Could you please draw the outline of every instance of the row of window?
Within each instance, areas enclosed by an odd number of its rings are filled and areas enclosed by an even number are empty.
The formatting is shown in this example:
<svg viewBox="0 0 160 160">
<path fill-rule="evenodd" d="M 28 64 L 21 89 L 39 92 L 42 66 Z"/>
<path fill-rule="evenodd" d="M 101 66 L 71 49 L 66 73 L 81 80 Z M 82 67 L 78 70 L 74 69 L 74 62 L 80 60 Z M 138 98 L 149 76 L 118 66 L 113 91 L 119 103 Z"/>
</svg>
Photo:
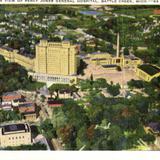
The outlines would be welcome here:
<svg viewBox="0 0 160 160">
<path fill-rule="evenodd" d="M 68 83 L 71 81 L 67 78 L 57 77 L 52 77 L 38 76 L 33 77 L 40 80 L 46 80 L 46 77 L 48 81 L 60 82 L 64 82 Z"/>
<path fill-rule="evenodd" d="M 26 137 L 22 136 L 18 136 L 20 137 L 9 137 L 9 140 L 13 139 L 11 140 L 18 139 L 24 139 Z"/>
</svg>

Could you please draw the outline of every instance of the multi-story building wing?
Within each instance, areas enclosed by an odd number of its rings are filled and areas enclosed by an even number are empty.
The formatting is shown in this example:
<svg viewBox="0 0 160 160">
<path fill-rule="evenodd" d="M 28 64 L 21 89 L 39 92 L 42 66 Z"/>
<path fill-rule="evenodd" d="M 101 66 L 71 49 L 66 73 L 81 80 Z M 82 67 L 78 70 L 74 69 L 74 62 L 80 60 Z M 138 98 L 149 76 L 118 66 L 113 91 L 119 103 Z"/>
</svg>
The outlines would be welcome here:
<svg viewBox="0 0 160 160">
<path fill-rule="evenodd" d="M 69 41 L 57 42 L 49 42 L 46 40 L 41 40 L 39 44 L 36 45 L 36 57 L 34 58 L 26 57 L 24 56 L 19 54 L 17 50 L 14 50 L 5 46 L 0 47 L 0 55 L 4 56 L 5 59 L 11 62 L 15 62 L 23 66 L 29 71 L 28 74 L 38 81 L 48 82 L 57 83 L 65 83 L 69 84 L 73 80 L 75 84 L 77 80 L 76 73 L 77 75 L 77 68 L 79 64 L 78 58 L 77 56 L 78 50 L 79 50 L 77 45 L 72 45 Z"/>
<path fill-rule="evenodd" d="M 39 44 L 36 47 L 35 69 L 36 74 L 37 73 L 40 73 L 54 75 L 76 75 L 77 73 L 77 50 L 76 45 L 72 45 L 70 42 L 66 41 L 65 41 L 61 43 L 49 42 L 45 40 L 41 40 Z"/>
</svg>

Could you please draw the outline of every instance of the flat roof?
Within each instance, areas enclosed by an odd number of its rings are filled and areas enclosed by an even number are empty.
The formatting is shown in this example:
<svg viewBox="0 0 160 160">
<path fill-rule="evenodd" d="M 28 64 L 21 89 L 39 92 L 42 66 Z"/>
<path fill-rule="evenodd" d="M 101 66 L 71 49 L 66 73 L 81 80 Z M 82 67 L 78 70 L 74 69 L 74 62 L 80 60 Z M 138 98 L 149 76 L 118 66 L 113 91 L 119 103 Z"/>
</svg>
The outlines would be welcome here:
<svg viewBox="0 0 160 160">
<path fill-rule="evenodd" d="M 47 102 L 49 105 L 59 104 L 63 104 L 64 103 L 60 100 L 51 100 Z"/>
<path fill-rule="evenodd" d="M 111 65 L 102 65 L 102 67 L 106 68 L 110 68 L 117 67 L 117 65 L 113 65 L 115 64 Z"/>
<path fill-rule="evenodd" d="M 102 54 L 110 54 L 107 52 L 94 52 L 90 53 L 91 55 Z"/>
<path fill-rule="evenodd" d="M 2 126 L 4 135 L 7 131 L 7 133 L 12 132 L 18 132 L 16 131 L 20 132 L 18 131 L 24 131 L 25 132 L 29 131 L 29 128 L 27 124 L 21 123 L 19 124 L 11 124 Z"/>
<path fill-rule="evenodd" d="M 144 64 L 138 67 L 138 68 L 142 70 L 148 74 L 152 76 L 160 72 L 160 68 L 157 67 L 150 64 Z"/>
<path fill-rule="evenodd" d="M 34 107 L 35 106 L 34 103 L 30 102 L 25 102 L 27 103 L 19 104 L 20 109 L 22 107 Z"/>
<path fill-rule="evenodd" d="M 21 95 L 19 94 L 14 91 L 12 92 L 6 92 L 1 95 L 4 96 L 14 96 Z"/>
</svg>

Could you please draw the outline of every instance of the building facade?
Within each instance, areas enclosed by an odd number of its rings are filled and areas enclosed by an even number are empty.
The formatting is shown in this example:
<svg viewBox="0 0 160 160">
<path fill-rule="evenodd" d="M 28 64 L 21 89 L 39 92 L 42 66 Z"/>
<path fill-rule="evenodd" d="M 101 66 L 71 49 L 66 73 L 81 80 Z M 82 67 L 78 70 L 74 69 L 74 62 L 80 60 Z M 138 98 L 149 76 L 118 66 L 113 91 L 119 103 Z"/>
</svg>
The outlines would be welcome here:
<svg viewBox="0 0 160 160">
<path fill-rule="evenodd" d="M 141 79 L 145 81 L 150 82 L 153 78 L 160 77 L 160 67 L 154 65 L 148 64 L 144 64 L 139 66 L 136 68 L 136 75 Z"/>
<path fill-rule="evenodd" d="M 113 65 L 119 66 L 123 68 L 123 67 L 134 68 L 134 70 L 137 66 L 142 64 L 143 62 L 142 60 L 136 57 L 128 55 L 129 56 L 122 56 L 124 55 L 119 56 L 115 56 L 108 53 L 92 53 L 94 54 L 89 54 L 88 57 L 90 58 L 90 62 L 97 65 L 102 65 L 103 67 L 103 65 L 107 66 L 108 64 L 108 66 Z"/>
<path fill-rule="evenodd" d="M 77 68 L 79 64 L 78 58 L 77 56 L 79 48 L 78 45 L 74 45 L 69 42 L 70 41 L 56 42 L 49 42 L 46 40 L 41 40 L 39 44 L 36 45 L 36 54 L 35 58 L 26 57 L 20 54 L 19 54 L 17 50 L 14 50 L 5 46 L 0 47 L 0 55 L 4 56 L 4 58 L 10 62 L 14 62 L 19 64 L 26 68 L 30 73 L 30 75 L 34 75 L 34 79 L 47 82 L 46 80 L 52 81 L 55 83 L 70 83 L 70 80 L 75 79 L 75 75 L 77 74 Z"/>
<path fill-rule="evenodd" d="M 4 47 L 0 47 L 0 55 L 4 56 L 4 58 L 10 62 L 14 62 L 19 64 L 26 68 L 28 70 L 32 70 L 33 72 L 34 68 L 34 59 L 32 58 L 26 57 L 18 53 L 18 50 L 14 50 L 10 48 L 6 47 L 2 46 Z"/>
<path fill-rule="evenodd" d="M 0 147 L 4 148 L 7 147 L 11 146 L 11 147 L 23 145 L 30 145 L 32 144 L 31 135 L 31 130 L 29 125 L 25 123 L 21 123 L 19 124 L 11 124 L 5 125 L 1 127 L 0 128 Z"/>
<path fill-rule="evenodd" d="M 76 75 L 77 73 L 77 49 L 76 45 L 71 45 L 71 43 L 67 41 L 65 43 L 65 41 L 61 43 L 49 42 L 45 40 L 41 40 L 39 44 L 37 45 L 36 46 L 36 50 L 35 67 L 35 71 L 36 73 L 40 73 L 52 75 L 66 75 L 64 76 L 71 75 Z"/>
<path fill-rule="evenodd" d="M 3 93 L 2 96 L 2 105 L 5 104 L 11 104 L 13 100 L 20 99 L 22 97 L 19 93 L 15 92 L 5 92 L 7 93 Z"/>
</svg>

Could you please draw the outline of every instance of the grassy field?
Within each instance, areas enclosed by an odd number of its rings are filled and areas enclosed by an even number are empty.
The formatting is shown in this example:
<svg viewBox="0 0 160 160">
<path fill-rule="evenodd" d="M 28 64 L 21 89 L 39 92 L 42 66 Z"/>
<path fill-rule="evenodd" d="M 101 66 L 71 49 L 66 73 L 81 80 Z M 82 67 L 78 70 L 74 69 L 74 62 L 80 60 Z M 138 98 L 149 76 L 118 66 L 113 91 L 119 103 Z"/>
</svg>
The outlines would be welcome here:
<svg viewBox="0 0 160 160">
<path fill-rule="evenodd" d="M 45 85 L 47 83 L 39 82 L 34 82 L 30 83 L 27 87 L 26 86 L 27 90 L 32 91 L 37 91 L 35 90 L 39 89 Z"/>
<path fill-rule="evenodd" d="M 118 9 L 113 11 L 113 13 L 122 14 L 126 14 L 132 16 L 140 17 L 153 15 L 153 13 L 154 9 L 150 8 L 152 9 L 134 9 L 131 8 L 127 9 Z"/>
</svg>

